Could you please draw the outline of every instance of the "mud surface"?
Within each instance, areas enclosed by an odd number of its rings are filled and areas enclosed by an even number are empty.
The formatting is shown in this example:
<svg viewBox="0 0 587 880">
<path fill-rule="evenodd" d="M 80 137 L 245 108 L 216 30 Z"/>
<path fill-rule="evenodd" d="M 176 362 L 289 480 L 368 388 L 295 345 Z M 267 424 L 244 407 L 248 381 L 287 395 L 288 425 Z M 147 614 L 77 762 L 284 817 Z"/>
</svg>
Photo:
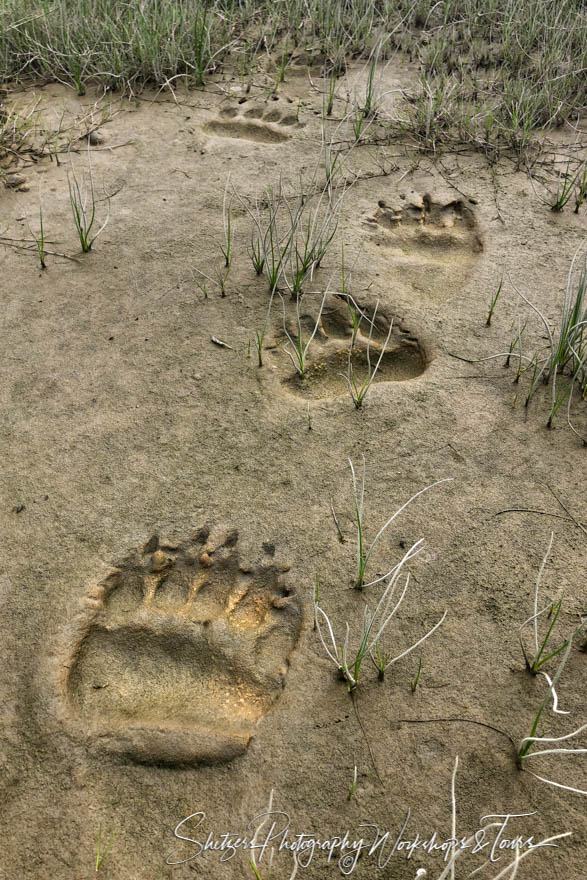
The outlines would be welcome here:
<svg viewBox="0 0 587 880">
<path fill-rule="evenodd" d="M 48 254 L 46 271 L 40 271 L 35 251 L 4 247 L 0 253 L 2 372 L 2 528 L 7 541 L 0 571 L 2 848 L 0 877 L 93 877 L 98 830 L 116 834 L 100 878 L 253 878 L 247 850 L 220 864 L 221 851 L 196 856 L 197 845 L 172 836 L 179 821 L 202 810 L 180 833 L 197 841 L 228 832 L 251 835 L 250 821 L 270 804 L 291 816 L 290 834 L 373 839 L 373 824 L 390 833 L 385 853 L 362 854 L 351 874 L 359 878 L 414 878 L 419 867 L 438 877 L 444 854 L 397 850 L 382 869 L 410 809 L 403 839 L 451 837 L 450 779 L 457 754 L 457 836 L 471 836 L 487 814 L 532 814 L 510 820 L 503 838 L 542 838 L 569 830 L 574 836 L 524 859 L 518 877 L 580 879 L 585 865 L 585 802 L 583 796 L 548 786 L 528 771 L 579 789 L 587 789 L 585 755 L 543 757 L 519 772 L 512 743 L 528 734 L 547 684 L 525 671 L 518 628 L 533 612 L 534 583 L 552 532 L 554 545 L 543 575 L 540 608 L 563 596 L 557 632 L 570 635 L 586 610 L 585 451 L 562 415 L 548 431 L 549 388 L 540 389 L 526 410 L 527 379 L 499 359 L 467 363 L 507 351 L 520 314 L 528 347 L 544 345 L 542 325 L 507 284 L 490 327 L 485 326 L 489 302 L 503 275 L 554 322 L 560 308 L 570 262 L 585 233 L 584 215 L 554 214 L 538 199 L 527 175 L 509 163 L 494 169 L 476 156 L 416 157 L 409 144 L 387 148 L 388 175 L 382 175 L 376 150 L 354 150 L 348 164 L 360 176 L 344 198 L 337 234 L 297 313 L 288 292 L 274 302 L 259 368 L 254 334 L 263 330 L 269 300 L 266 278 L 256 276 L 249 258 L 251 219 L 237 198 L 232 200 L 233 262 L 221 297 L 224 193 L 227 179 L 251 205 L 269 188 L 311 177 L 320 158 L 322 96 L 311 90 L 302 70 L 280 87 L 278 100 L 219 81 L 202 91 L 113 103 L 90 152 L 100 226 L 110 197 L 110 220 L 89 254 L 79 255 L 67 184 L 71 163 L 83 181 L 88 144 L 74 141 L 75 152 L 20 169 L 30 189 L 0 191 L 3 236 L 30 240 L 42 206 L 47 250 L 76 256 L 76 262 Z M 364 522 L 367 541 L 413 493 L 444 477 L 453 478 L 418 497 L 389 527 L 369 562 L 368 581 L 382 576 L 422 537 L 425 549 L 410 565 L 410 585 L 396 619 L 382 639 L 382 651 L 398 655 L 449 613 L 431 639 L 389 669 L 383 682 L 367 656 L 352 700 L 312 627 L 315 583 L 340 647 L 349 621 L 351 647 L 358 645 L 365 604 L 374 609 L 382 584 L 356 591 L 356 533 L 349 457 L 365 479 Z M 561 715 L 546 710 L 540 732 L 559 737 L 584 723 L 586 655 L 575 646 L 558 687 Z M 87 105 L 60 86 L 37 90 L 47 113 L 72 119 Z M 285 849 L 258 864 L 263 879 L 290 878 L 294 857 Z M 341 876 L 337 858 L 318 851 L 297 877 Z M 365 318 L 355 336 L 347 302 L 340 298 L 342 243 L 347 283 Z M 317 326 L 302 378 L 291 360 L 299 322 L 305 340 Z M 381 356 L 380 369 L 358 409 L 347 387 L 360 388 Z M 486 849 L 459 859 L 462 878 L 490 855 Z M 585 403 L 572 403 L 573 424 L 585 433 Z"/>
</svg>

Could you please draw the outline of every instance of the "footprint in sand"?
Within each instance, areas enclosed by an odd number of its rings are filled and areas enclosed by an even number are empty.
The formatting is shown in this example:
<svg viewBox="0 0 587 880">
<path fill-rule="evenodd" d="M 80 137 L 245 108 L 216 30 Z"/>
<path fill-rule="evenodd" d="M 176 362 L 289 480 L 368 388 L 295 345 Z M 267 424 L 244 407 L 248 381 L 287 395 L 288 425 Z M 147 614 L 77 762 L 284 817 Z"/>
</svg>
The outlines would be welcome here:
<svg viewBox="0 0 587 880">
<path fill-rule="evenodd" d="M 444 298 L 459 291 L 455 286 L 462 284 L 467 273 L 483 250 L 483 242 L 475 212 L 463 199 L 436 199 L 429 195 L 411 192 L 402 200 L 391 202 L 380 200 L 374 214 L 364 219 L 366 226 L 372 231 L 375 244 L 384 246 L 392 258 L 390 265 L 390 280 L 394 283 L 409 283 L 415 288 L 437 298 Z"/>
<path fill-rule="evenodd" d="M 297 642 L 302 624 L 302 608 L 286 574 L 290 566 L 275 563 L 273 545 L 264 545 L 264 559 L 253 566 L 241 560 L 238 548 L 238 532 L 203 530 L 183 543 L 161 543 L 155 536 L 143 548 L 133 551 L 96 587 L 91 589 L 68 637 L 70 658 L 64 661 L 60 690 L 65 700 L 69 729 L 87 743 L 137 761 L 173 764 L 228 761 L 246 750 L 256 722 L 268 712 L 283 690 L 290 654 Z"/>
<path fill-rule="evenodd" d="M 331 398 L 349 393 L 346 378 L 348 371 L 350 345 L 353 333 L 351 315 L 345 298 L 335 297 L 324 308 L 308 356 L 308 360 L 303 379 L 291 368 L 290 375 L 281 380 L 284 390 L 301 397 L 313 399 Z M 392 331 L 373 382 L 393 382 L 411 380 L 422 374 L 427 366 L 426 352 L 420 341 L 396 316 L 393 320 Z M 379 307 L 374 318 L 372 310 L 361 305 L 360 309 L 363 314 L 354 342 L 351 356 L 352 374 L 356 383 L 361 384 L 368 374 L 369 365 L 376 366 L 386 340 L 391 318 Z M 300 318 L 304 342 L 308 339 L 316 324 L 319 302 L 307 296 L 303 301 Z M 291 320 L 286 327 L 295 342 L 296 322 Z M 369 340 L 371 322 L 374 326 Z"/>
<path fill-rule="evenodd" d="M 228 106 L 220 110 L 220 118 L 206 123 L 203 128 L 206 133 L 216 136 L 243 139 L 263 143 L 273 144 L 283 142 L 289 139 L 291 129 L 299 125 L 297 120 L 296 113 L 280 102 L 272 102 L 268 105 L 250 103 L 246 101 L 236 107 Z"/>
<path fill-rule="evenodd" d="M 333 63 L 327 54 L 322 53 L 318 51 L 299 51 L 292 54 L 288 62 L 287 71 L 299 74 L 306 76 L 308 71 L 319 75 L 327 71 L 329 67 L 332 68 Z M 340 66 L 346 69 L 346 61 L 340 58 Z"/>
</svg>

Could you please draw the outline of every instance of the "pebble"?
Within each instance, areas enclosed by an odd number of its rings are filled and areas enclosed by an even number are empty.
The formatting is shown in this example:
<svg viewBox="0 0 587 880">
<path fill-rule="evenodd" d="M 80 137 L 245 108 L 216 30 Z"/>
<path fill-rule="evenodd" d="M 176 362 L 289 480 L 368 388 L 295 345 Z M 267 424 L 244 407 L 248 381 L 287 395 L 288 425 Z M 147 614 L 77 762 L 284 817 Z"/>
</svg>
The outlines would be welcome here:
<svg viewBox="0 0 587 880">
<path fill-rule="evenodd" d="M 165 554 L 162 551 L 158 550 L 152 554 L 151 570 L 154 572 L 160 572 L 168 565 L 169 561 Z"/>
<path fill-rule="evenodd" d="M 26 184 L 26 178 L 22 174 L 14 173 L 7 176 L 6 181 L 6 185 L 11 188 L 16 188 L 20 187 L 24 184 Z"/>
</svg>

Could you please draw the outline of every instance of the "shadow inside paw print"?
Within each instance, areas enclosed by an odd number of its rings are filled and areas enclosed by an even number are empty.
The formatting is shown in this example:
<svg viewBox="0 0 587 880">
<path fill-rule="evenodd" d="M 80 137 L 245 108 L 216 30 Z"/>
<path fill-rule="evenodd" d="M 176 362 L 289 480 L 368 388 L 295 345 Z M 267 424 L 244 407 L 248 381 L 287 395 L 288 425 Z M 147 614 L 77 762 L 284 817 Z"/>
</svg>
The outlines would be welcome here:
<svg viewBox="0 0 587 880">
<path fill-rule="evenodd" d="M 162 543 L 155 536 L 142 548 L 132 551 L 98 586 L 91 589 L 69 635 L 60 686 L 70 730 L 90 747 L 98 747 L 137 761 L 172 764 L 226 761 L 245 751 L 255 723 L 267 713 L 283 691 L 290 653 L 299 639 L 303 610 L 286 573 L 290 566 L 276 563 L 266 544 L 256 565 L 241 559 L 237 531 L 204 529 L 182 543 Z"/>
<path fill-rule="evenodd" d="M 280 102 L 271 102 L 267 104 L 254 104 L 246 101 L 238 106 L 228 106 L 221 108 L 218 119 L 212 120 L 204 125 L 204 131 L 209 134 L 224 137 L 250 140 L 255 142 L 272 144 L 284 142 L 290 138 L 289 130 L 298 125 L 296 113 L 291 111 L 290 105 L 284 105 Z"/>
<path fill-rule="evenodd" d="M 360 318 L 358 329 L 354 332 L 351 314 L 346 298 L 335 297 L 323 308 L 319 321 L 317 315 L 318 304 L 309 296 L 304 302 L 299 318 L 304 339 L 309 339 L 318 323 L 310 349 L 303 378 L 294 372 L 282 379 L 282 387 L 294 395 L 312 399 L 332 398 L 349 393 L 347 376 L 360 386 L 378 362 L 380 363 L 373 382 L 400 382 L 417 378 L 426 370 L 427 358 L 422 342 L 398 319 L 394 319 L 379 308 L 375 316 L 368 307 L 359 306 L 354 319 Z M 297 320 L 292 317 L 286 324 L 289 335 L 296 342 Z M 390 323 L 392 327 L 388 338 Z"/>
</svg>

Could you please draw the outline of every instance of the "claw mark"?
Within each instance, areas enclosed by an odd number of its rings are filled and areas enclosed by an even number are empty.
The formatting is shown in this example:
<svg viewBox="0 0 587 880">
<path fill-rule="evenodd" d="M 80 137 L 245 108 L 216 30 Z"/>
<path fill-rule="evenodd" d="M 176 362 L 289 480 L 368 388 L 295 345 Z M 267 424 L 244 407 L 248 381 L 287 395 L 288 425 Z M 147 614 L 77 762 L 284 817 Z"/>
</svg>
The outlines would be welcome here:
<svg viewBox="0 0 587 880">
<path fill-rule="evenodd" d="M 237 588 L 228 598 L 226 605 L 226 613 L 231 614 L 237 606 L 248 594 L 250 589 L 248 585 L 244 585 L 240 588 Z"/>
<path fill-rule="evenodd" d="M 153 575 L 146 575 L 144 579 L 144 602 L 146 606 L 151 606 L 155 596 L 161 584 L 166 580 L 167 574 L 166 572 Z"/>
<path fill-rule="evenodd" d="M 206 573 L 201 573 L 198 577 L 193 580 L 190 586 L 190 591 L 184 609 L 187 614 L 194 600 L 201 589 L 207 582 L 208 578 Z"/>
</svg>

